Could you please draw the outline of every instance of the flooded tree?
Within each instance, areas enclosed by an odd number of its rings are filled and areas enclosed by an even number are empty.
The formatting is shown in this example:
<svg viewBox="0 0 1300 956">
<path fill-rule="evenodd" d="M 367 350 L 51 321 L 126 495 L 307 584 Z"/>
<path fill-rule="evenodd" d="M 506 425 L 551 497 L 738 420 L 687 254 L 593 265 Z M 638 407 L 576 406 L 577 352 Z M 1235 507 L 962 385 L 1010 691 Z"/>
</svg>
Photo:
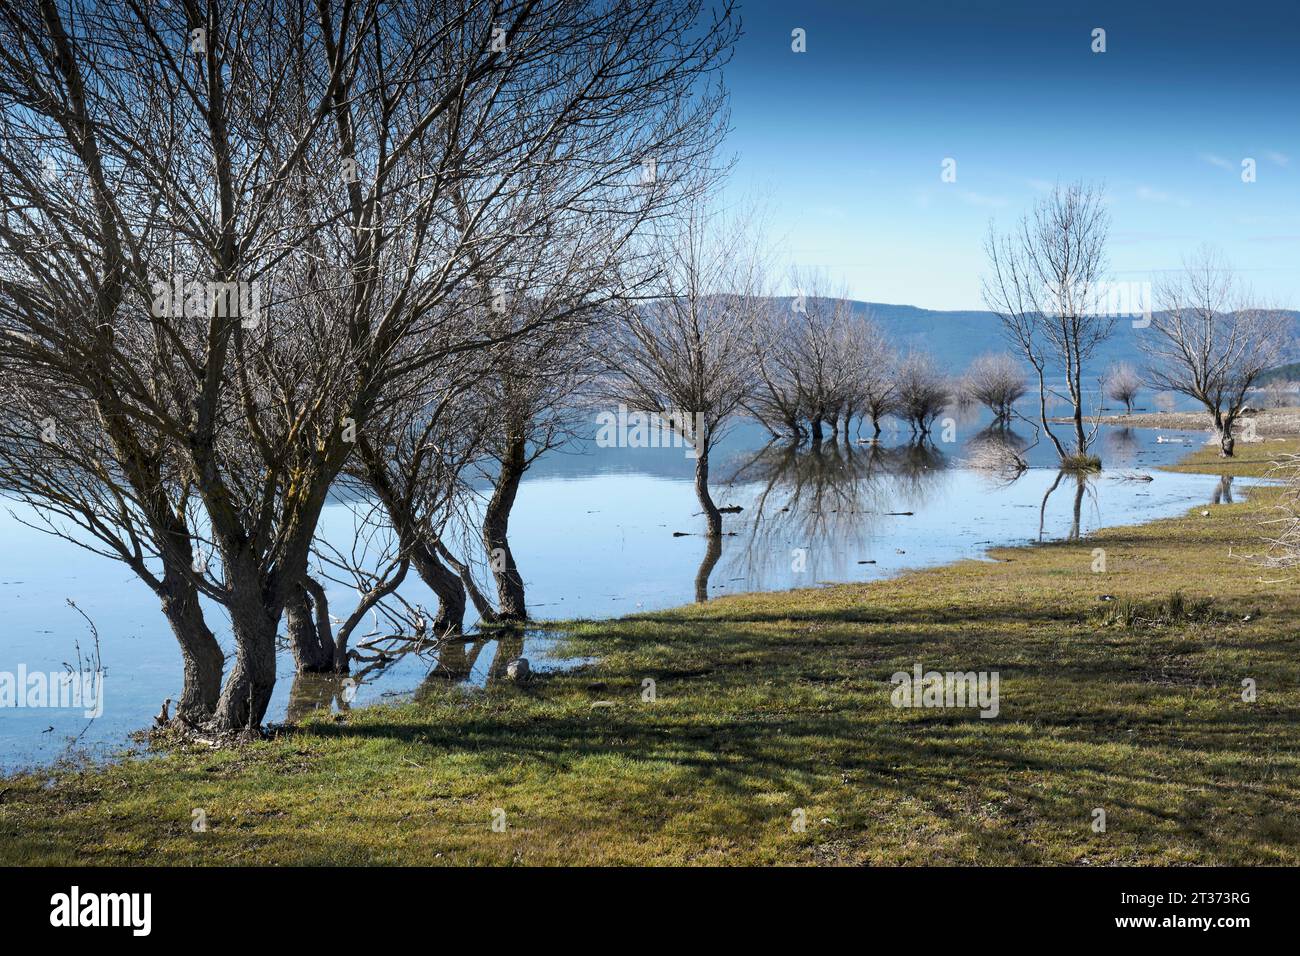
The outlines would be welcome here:
<svg viewBox="0 0 1300 956">
<path fill-rule="evenodd" d="M 903 358 L 895 374 L 895 399 L 898 415 L 910 424 L 913 434 L 923 438 L 929 435 L 934 421 L 954 400 L 954 390 L 948 378 L 929 354 L 920 352 L 912 352 Z"/>
<path fill-rule="evenodd" d="M 775 305 L 767 311 L 754 339 L 754 352 L 758 382 L 745 407 L 775 436 L 799 443 L 808 437 L 815 446 L 824 442 L 828 427 L 832 441 L 838 439 L 842 427 L 846 439 L 852 420 L 870 416 L 879 434 L 879 420 L 889 409 L 893 391 L 894 358 L 881 327 L 868 316 L 861 315 L 846 294 L 824 295 L 820 276 L 795 272 L 791 283 L 800 293 L 789 300 L 789 306 Z"/>
<path fill-rule="evenodd" d="M 898 397 L 898 376 L 899 358 L 881 335 L 876 338 L 878 344 L 875 361 L 864 367 L 857 384 L 861 395 L 861 407 L 864 419 L 870 419 L 873 431 L 873 438 L 878 439 L 881 433 L 881 423 L 884 418 L 898 413 L 900 408 Z"/>
<path fill-rule="evenodd" d="M 1053 188 L 1013 230 L 999 235 L 991 226 L 985 247 L 990 269 L 983 279 L 983 299 L 999 317 L 1009 341 L 1023 354 L 1038 378 L 1040 424 L 1065 466 L 1075 468 L 1096 467 L 1088 454 L 1092 434 L 1084 428 L 1083 366 L 1114 329 L 1116 318 L 1099 310 L 1107 267 L 1105 249 L 1110 221 L 1101 188 L 1078 183 Z M 1049 368 L 1064 375 L 1074 441 L 1069 451 L 1049 426 L 1046 377 Z"/>
<path fill-rule="evenodd" d="M 1130 363 L 1122 362 L 1114 365 L 1108 370 L 1103 381 L 1103 386 L 1106 397 L 1124 405 L 1126 414 L 1131 414 L 1133 403 L 1143 387 L 1142 380 L 1136 369 Z"/>
<path fill-rule="evenodd" d="M 527 618 L 525 586 L 509 541 L 509 521 L 520 485 L 527 471 L 546 453 L 571 441 L 588 420 L 584 392 L 596 373 L 598 365 L 591 319 L 608 316 L 607 305 L 559 298 L 537 297 L 515 304 L 512 321 L 528 321 L 530 317 L 549 312 L 562 312 L 566 318 L 548 323 L 542 331 L 512 338 L 487 354 L 489 370 L 475 388 L 476 404 L 487 419 L 483 426 L 485 456 L 492 466 L 486 473 L 492 488 L 483 510 L 480 528 L 482 544 L 496 588 L 497 604 L 491 619 L 498 622 L 520 622 Z"/>
<path fill-rule="evenodd" d="M 978 357 L 971 363 L 958 387 L 963 396 L 990 409 L 993 413 L 995 425 L 1010 425 L 1014 404 L 1027 393 L 1027 388 L 1024 369 L 1014 357 L 1005 353 L 989 353 Z"/>
<path fill-rule="evenodd" d="M 220 694 L 224 654 L 204 616 L 200 596 L 215 597 L 204 572 L 211 548 L 204 538 L 196 498 L 164 460 L 165 438 L 161 432 L 137 429 L 133 442 L 113 443 L 114 431 L 93 418 L 94 403 L 82 385 L 52 369 L 33 369 L 4 349 L 0 354 L 0 379 L 4 381 L 6 400 L 0 412 L 0 468 L 4 493 L 31 506 L 42 530 L 127 566 L 156 596 L 182 654 L 183 686 L 176 699 L 175 720 L 197 724 L 211 718 Z"/>
<path fill-rule="evenodd" d="M 781 439 L 798 445 L 808 436 L 805 417 L 803 365 L 792 358 L 798 351 L 795 340 L 799 332 L 793 299 L 789 308 L 775 302 L 756 328 L 756 335 L 750 346 L 752 350 L 752 361 L 757 377 L 753 390 L 744 403 L 746 411 L 767 429 L 774 439 Z"/>
<path fill-rule="evenodd" d="M 1248 394 L 1265 371 L 1279 363 L 1289 335 L 1289 319 L 1284 311 L 1258 305 L 1240 281 L 1228 260 L 1211 246 L 1204 246 L 1184 261 L 1182 271 L 1159 282 L 1155 291 L 1156 312 L 1148 329 L 1143 330 L 1140 344 L 1148 356 L 1150 381 L 1158 388 L 1193 399 L 1211 415 L 1223 457 L 1233 457 L 1235 444 L 1234 427 L 1246 406 Z"/>
<path fill-rule="evenodd" d="M 662 269 L 648 289 L 648 301 L 626 303 L 606 341 L 607 369 L 598 388 L 604 399 L 659 418 L 686 440 L 695 463 L 695 491 L 706 520 L 706 534 L 711 537 L 722 535 L 722 516 L 709 489 L 710 454 L 753 393 L 757 376 L 752 345 L 768 306 L 761 289 L 762 265 L 752 221 L 748 217 L 728 218 L 699 201 L 651 243 Z"/>
<path fill-rule="evenodd" d="M 178 524 L 176 503 L 143 512 L 156 539 L 204 536 L 215 549 L 198 586 L 229 615 L 236 653 L 209 721 L 219 732 L 259 726 L 276 682 L 276 635 L 287 606 L 300 603 L 318 520 L 332 488 L 378 410 L 420 371 L 458 361 L 498 341 L 466 312 L 446 307 L 483 262 L 505 283 L 559 221 L 628 197 L 638 207 L 655 188 L 630 184 L 648 160 L 687 167 L 711 153 L 725 92 L 711 82 L 736 36 L 731 8 L 709 13 L 690 0 L 638 10 L 626 5 L 437 3 L 317 5 L 211 3 L 198 7 L 53 1 L 0 8 L 0 85 L 6 98 L 0 155 L 10 211 L 0 229 L 0 328 L 7 360 L 74 389 L 100 444 L 129 466 L 114 489 L 142 502 L 181 487 L 198 523 Z M 98 517 L 129 537 L 132 527 L 117 508 Z"/>
<path fill-rule="evenodd" d="M 824 428 L 829 427 L 832 441 L 838 437 L 840 417 L 851 417 L 855 403 L 861 400 L 855 392 L 858 364 L 869 357 L 860 350 L 865 344 L 853 311 L 853 304 L 844 293 L 831 296 L 822 295 L 816 276 L 801 277 L 796 273 L 792 282 L 801 292 L 789 321 L 788 332 L 779 346 L 762 357 L 762 363 L 775 362 L 788 366 L 798 386 L 795 399 L 800 419 L 806 423 L 813 445 L 820 445 L 825 437 Z"/>
</svg>

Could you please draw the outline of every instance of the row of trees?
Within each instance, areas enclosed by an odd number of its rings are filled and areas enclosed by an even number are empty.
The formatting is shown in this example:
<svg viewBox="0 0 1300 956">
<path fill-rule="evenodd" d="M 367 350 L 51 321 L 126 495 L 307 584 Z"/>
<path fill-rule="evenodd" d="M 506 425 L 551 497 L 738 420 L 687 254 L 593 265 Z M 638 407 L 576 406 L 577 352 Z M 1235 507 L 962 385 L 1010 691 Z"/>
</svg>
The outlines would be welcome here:
<svg viewBox="0 0 1300 956">
<path fill-rule="evenodd" d="M 818 276 L 793 274 L 796 297 L 775 301 L 767 293 L 754 240 L 733 232 L 726 243 L 699 242 L 686 254 L 689 275 L 707 278 L 676 301 L 692 303 L 684 314 L 666 318 L 652 310 L 641 314 L 655 335 L 640 329 L 636 377 L 654 388 L 626 393 L 629 401 L 658 412 L 673 408 L 710 409 L 695 485 L 713 537 L 722 533 L 721 517 L 708 492 L 708 451 L 731 416 L 747 412 L 778 438 L 817 445 L 869 420 L 879 436 L 882 418 L 894 415 L 924 439 L 946 407 L 971 401 L 991 408 L 996 424 L 1008 426 L 1027 390 L 1025 362 L 1037 385 L 1037 431 L 1050 440 L 1064 469 L 1089 471 L 1101 464 L 1090 452 L 1098 416 L 1085 406 L 1089 391 L 1085 371 L 1117 325 L 1106 255 L 1109 216 L 1101 189 L 1083 183 L 1056 187 L 1009 233 L 990 232 L 984 295 L 1017 355 L 991 354 L 976 360 L 961 381 L 951 381 L 924 352 L 897 353 L 877 323 L 857 311 L 847 295 L 822 295 Z M 1289 317 L 1281 310 L 1256 304 L 1230 267 L 1214 250 L 1203 249 L 1156 285 L 1150 325 L 1137 334 L 1148 359 L 1147 381 L 1154 387 L 1193 398 L 1211 414 L 1224 456 L 1234 452 L 1233 428 L 1262 372 L 1276 364 L 1289 339 Z M 1112 366 L 1100 383 L 1102 392 L 1130 411 L 1144 381 L 1131 365 Z M 1062 400 L 1069 409 L 1070 438 L 1058 436 L 1048 410 Z"/>
<path fill-rule="evenodd" d="M 414 568 L 444 600 L 444 616 L 455 619 L 454 584 L 467 588 L 462 562 L 442 533 L 462 503 L 466 464 L 496 459 L 495 493 L 480 525 L 484 544 L 501 555 L 501 615 L 513 615 L 505 518 L 555 384 L 545 372 L 551 350 L 571 347 L 566 331 L 623 310 L 657 281 L 656 241 L 720 172 L 713 157 L 726 125 L 725 95 L 716 79 L 739 29 L 730 4 L 604 0 L 447 0 L 244 3 L 196 0 L 162 6 L 123 0 L 43 0 L 0 7 L 0 365 L 7 398 L 0 433 L 4 481 L 58 532 L 128 565 L 157 595 L 183 654 L 185 678 L 178 720 L 227 732 L 259 725 L 275 685 L 277 632 L 284 619 L 301 668 L 344 667 L 350 630 Z M 358 537 L 392 558 L 364 566 L 317 540 L 323 506 L 351 483 L 374 497 Z M 330 571 L 355 578 L 361 601 L 333 631 L 320 576 Z M 229 618 L 235 655 L 228 669 L 201 598 Z"/>
<path fill-rule="evenodd" d="M 419 636 L 460 631 L 470 603 L 486 622 L 526 618 L 524 585 L 509 544 L 509 518 L 527 468 L 590 421 L 591 402 L 620 403 L 673 420 L 695 448 L 697 489 L 711 540 L 722 535 L 722 515 L 709 494 L 709 455 L 736 416 L 747 413 L 796 441 L 895 414 L 923 436 L 960 391 L 924 354 L 899 355 L 844 296 L 805 295 L 774 309 L 753 222 L 710 205 L 728 114 L 719 76 L 739 29 L 729 2 L 710 10 L 699 0 L 565 0 L 264 3 L 194 0 L 164 7 L 127 0 L 44 0 L 0 7 L 0 351 L 6 403 L 0 414 L 0 460 L 6 492 L 30 502 L 49 530 L 125 564 L 155 593 L 182 652 L 185 679 L 175 716 L 183 725 L 231 731 L 259 726 L 275 686 L 277 638 L 283 623 L 300 672 L 348 669 L 351 637 L 368 614 L 394 615 Z M 1064 356 L 1082 453 L 1081 368 L 1105 330 L 1076 304 L 1076 250 L 1096 241 L 1100 203 L 1088 193 L 1059 193 L 1000 260 L 1024 296 L 1004 319 L 1038 376 L 1045 425 L 1044 369 Z M 972 370 L 965 391 L 1007 420 L 1018 394 L 1013 360 L 989 358 Z M 350 549 L 325 541 L 318 526 L 332 495 L 352 501 L 356 522 Z M 432 620 L 398 594 L 412 570 L 439 599 Z M 229 666 L 207 617 L 214 606 L 228 619 L 235 651 Z M 353 607 L 330 608 L 329 583 L 357 591 Z M 1217 364 L 1197 390 L 1225 396 Z M 1086 286 L 1101 272 L 1096 256 L 1085 258 Z"/>
<path fill-rule="evenodd" d="M 991 228 L 986 244 L 989 271 L 984 278 L 984 301 L 1000 318 L 1008 338 L 1033 369 L 1038 383 L 1040 429 L 1052 442 L 1064 467 L 1088 470 L 1100 464 L 1088 451 L 1096 430 L 1085 429 L 1084 368 L 1113 331 L 1121 310 L 1115 310 L 1106 256 L 1109 216 L 1101 188 L 1078 182 L 1053 188 L 1012 230 L 1001 233 Z M 1235 443 L 1233 428 L 1261 374 L 1278 364 L 1292 338 L 1291 319 L 1283 310 L 1260 302 L 1219 252 L 1204 246 L 1184 261 L 1182 270 L 1165 275 L 1154 285 L 1148 325 L 1136 333 L 1148 360 L 1147 381 L 1154 387 L 1192 399 L 1211 415 L 1223 456 L 1232 456 Z M 1063 372 L 1073 434 L 1069 447 L 1054 433 L 1047 415 L 1047 369 Z M 1110 396 L 1130 407 L 1140 383 L 1133 369 L 1113 371 L 1106 386 Z"/>
</svg>

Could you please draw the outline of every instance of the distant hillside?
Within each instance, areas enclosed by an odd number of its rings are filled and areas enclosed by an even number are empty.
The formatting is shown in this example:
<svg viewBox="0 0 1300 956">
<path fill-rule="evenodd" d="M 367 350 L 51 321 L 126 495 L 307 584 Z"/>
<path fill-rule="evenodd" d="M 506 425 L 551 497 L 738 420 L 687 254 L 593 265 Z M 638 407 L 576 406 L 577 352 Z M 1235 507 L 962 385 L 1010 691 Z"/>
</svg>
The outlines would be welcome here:
<svg viewBox="0 0 1300 956">
<path fill-rule="evenodd" d="M 1271 381 L 1300 381 L 1300 362 L 1293 362 L 1270 369 L 1260 377 L 1260 383 L 1265 384 Z"/>
<path fill-rule="evenodd" d="M 927 350 L 950 371 L 959 372 L 975 357 L 986 352 L 1010 350 L 997 315 L 986 311 L 933 311 L 912 306 L 880 303 L 854 302 L 855 310 L 868 313 L 888 331 L 896 348 L 905 351 L 910 348 Z M 1085 370 L 1089 378 L 1096 378 L 1112 363 L 1126 361 L 1140 369 L 1145 361 L 1140 345 L 1140 336 L 1151 333 L 1147 330 L 1133 328 L 1131 319 L 1123 318 L 1117 322 L 1113 335 L 1100 346 Z M 1293 333 L 1286 357 L 1300 365 L 1300 348 Z M 1300 332 L 1300 312 L 1290 311 L 1294 329 Z"/>
</svg>

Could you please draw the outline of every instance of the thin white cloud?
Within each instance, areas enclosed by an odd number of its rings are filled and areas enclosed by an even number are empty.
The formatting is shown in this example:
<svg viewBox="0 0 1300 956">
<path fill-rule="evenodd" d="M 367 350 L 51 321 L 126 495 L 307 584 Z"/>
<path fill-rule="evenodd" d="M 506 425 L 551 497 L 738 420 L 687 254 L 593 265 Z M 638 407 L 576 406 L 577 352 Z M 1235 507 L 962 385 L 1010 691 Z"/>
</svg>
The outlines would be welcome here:
<svg viewBox="0 0 1300 956">
<path fill-rule="evenodd" d="M 1181 234 L 1173 234 L 1157 232 L 1127 231 L 1118 231 L 1110 234 L 1110 240 L 1118 244 L 1135 244 L 1147 242 L 1169 242 L 1173 241 L 1184 242 L 1193 241 L 1198 237 Z"/>
<path fill-rule="evenodd" d="M 1000 208 L 1008 205 L 1008 200 L 1002 197 L 988 195 L 967 190 L 963 190 L 959 194 L 963 201 L 971 205 L 992 208 Z"/>
<path fill-rule="evenodd" d="M 1144 201 L 1166 204 L 1174 204 L 1186 208 L 1192 204 L 1187 199 L 1143 185 L 1137 187 L 1136 194 L 1137 198 Z"/>
<path fill-rule="evenodd" d="M 1224 169 L 1233 170 L 1239 168 L 1233 162 L 1223 157 L 1210 153 L 1200 153 L 1200 159 L 1205 162 Z"/>
<path fill-rule="evenodd" d="M 1263 153 L 1268 160 L 1279 166 L 1285 167 L 1290 165 L 1290 157 L 1283 153 L 1273 150 L 1268 150 Z"/>
</svg>

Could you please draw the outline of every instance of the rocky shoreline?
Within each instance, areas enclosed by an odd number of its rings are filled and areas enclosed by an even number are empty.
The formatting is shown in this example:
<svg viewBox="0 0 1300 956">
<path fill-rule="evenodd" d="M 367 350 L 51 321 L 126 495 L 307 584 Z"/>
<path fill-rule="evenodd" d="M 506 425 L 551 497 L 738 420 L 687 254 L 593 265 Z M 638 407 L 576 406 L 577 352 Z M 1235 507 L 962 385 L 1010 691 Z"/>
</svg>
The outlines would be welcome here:
<svg viewBox="0 0 1300 956">
<path fill-rule="evenodd" d="M 1150 412 L 1144 413 L 1104 415 L 1095 420 L 1101 424 L 1156 429 L 1210 431 L 1213 427 L 1213 419 L 1205 412 Z M 1238 419 L 1234 431 L 1240 441 L 1245 433 L 1245 423 L 1253 419 L 1257 439 L 1272 439 L 1300 436 L 1300 408 L 1285 408 L 1281 409 L 1250 409 Z M 1061 418 L 1052 418 L 1052 424 L 1067 424 L 1073 419 Z"/>
</svg>

